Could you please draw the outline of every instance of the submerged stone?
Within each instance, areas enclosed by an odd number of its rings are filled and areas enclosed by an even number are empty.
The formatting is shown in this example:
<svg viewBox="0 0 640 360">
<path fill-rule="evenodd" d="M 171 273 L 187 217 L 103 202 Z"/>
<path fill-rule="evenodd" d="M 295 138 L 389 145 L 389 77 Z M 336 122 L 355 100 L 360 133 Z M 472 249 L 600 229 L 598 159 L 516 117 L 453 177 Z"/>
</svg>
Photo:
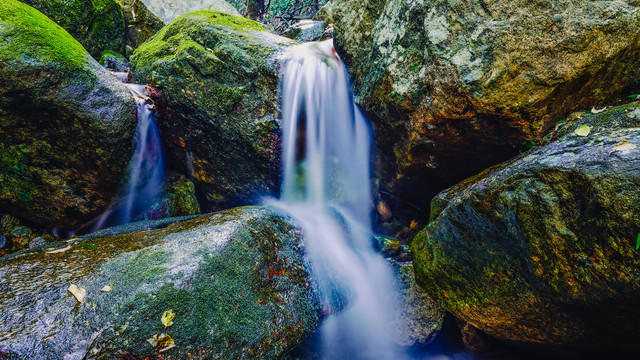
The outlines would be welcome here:
<svg viewBox="0 0 640 360">
<path fill-rule="evenodd" d="M 166 228 L 101 238 L 78 238 L 53 248 L 14 254 L 0 261 L 0 306 L 0 353 L 17 358 L 44 359 L 81 358 L 102 359 L 155 357 L 156 349 L 147 340 L 167 333 L 176 345 L 163 354 L 178 359 L 227 359 L 248 358 L 275 359 L 293 347 L 319 324 L 315 301 L 308 283 L 308 275 L 304 267 L 299 232 L 284 218 L 267 208 L 240 208 L 170 225 Z M 71 284 L 87 292 L 80 304 L 67 290 Z M 160 320 L 170 308 L 175 315 L 169 328 Z"/>
<path fill-rule="evenodd" d="M 72 229 L 95 216 L 105 209 L 116 190 L 130 157 L 131 141 L 136 119 L 134 101 L 127 88 L 97 63 L 73 37 L 57 24 L 33 8 L 15 0 L 4 0 L 0 10 L 0 129 L 0 210 L 44 227 Z"/>
<path fill-rule="evenodd" d="M 640 102 L 605 110 L 598 114 L 577 113 L 555 130 L 544 146 L 537 147 L 513 160 L 493 167 L 442 192 L 432 201 L 432 222 L 413 241 L 417 280 L 442 307 L 491 336 L 565 356 L 640 350 L 636 335 L 640 317 L 640 253 L 638 246 L 640 235 L 640 171 Z M 583 125 L 592 129 L 586 137 L 574 132 Z"/>
<path fill-rule="evenodd" d="M 121 53 L 125 53 L 125 25 L 122 7 L 116 0 L 22 0 L 20 1 L 32 6 L 60 25 L 85 47 L 95 59 L 99 59 L 103 51 L 109 50 Z"/>
<path fill-rule="evenodd" d="M 135 82 L 150 83 L 163 92 L 158 100 L 158 120 L 166 145 L 169 166 L 194 178 L 195 187 L 203 211 L 207 211 L 256 202 L 262 195 L 278 193 L 280 130 L 278 115 L 277 95 L 279 63 L 277 58 L 293 40 L 267 33 L 258 22 L 216 11 L 196 11 L 179 17 L 136 50 L 131 59 Z"/>
</svg>

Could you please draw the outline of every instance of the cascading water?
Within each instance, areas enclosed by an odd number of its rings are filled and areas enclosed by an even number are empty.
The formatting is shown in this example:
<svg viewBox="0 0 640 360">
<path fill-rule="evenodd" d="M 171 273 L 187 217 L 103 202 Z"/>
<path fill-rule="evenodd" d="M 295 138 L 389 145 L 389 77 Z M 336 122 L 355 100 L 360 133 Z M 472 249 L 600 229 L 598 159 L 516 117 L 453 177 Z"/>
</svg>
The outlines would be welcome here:
<svg viewBox="0 0 640 360">
<path fill-rule="evenodd" d="M 306 247 L 306 258 L 327 316 L 319 330 L 323 358 L 340 359 L 401 359 L 406 356 L 392 341 L 391 319 L 394 306 L 394 279 L 388 265 L 373 247 L 370 216 L 372 207 L 370 184 L 370 131 L 365 120 L 353 100 L 346 70 L 333 48 L 331 41 L 296 46 L 286 54 L 282 88 L 284 141 L 283 145 L 284 175 L 281 200 L 275 204 L 294 216 L 302 226 Z"/>
<path fill-rule="evenodd" d="M 150 89 L 144 85 L 132 84 L 126 84 L 135 98 L 137 106 L 137 124 L 135 136 L 134 152 L 128 167 L 126 181 L 115 201 L 107 211 L 86 226 L 93 231 L 111 226 L 129 223 L 134 220 L 145 211 L 149 209 L 151 205 L 159 201 L 163 190 L 165 171 L 164 155 L 160 136 L 156 121 L 156 113 L 154 105 L 150 98 Z"/>
</svg>

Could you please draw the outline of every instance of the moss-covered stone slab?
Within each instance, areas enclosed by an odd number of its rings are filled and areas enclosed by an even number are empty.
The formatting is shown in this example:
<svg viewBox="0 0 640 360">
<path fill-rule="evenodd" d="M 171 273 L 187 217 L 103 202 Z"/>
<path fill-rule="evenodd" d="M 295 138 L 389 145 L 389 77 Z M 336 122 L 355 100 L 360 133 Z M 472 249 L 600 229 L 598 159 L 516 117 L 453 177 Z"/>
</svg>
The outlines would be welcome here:
<svg viewBox="0 0 640 360">
<path fill-rule="evenodd" d="M 158 359 L 159 352 L 146 340 L 158 334 L 168 334 L 177 346 L 159 355 L 179 359 L 274 359 L 292 348 L 318 325 L 316 303 L 308 284 L 308 275 L 304 267 L 300 234 L 287 220 L 268 208 L 252 207 L 235 209 L 173 224 L 163 229 L 136 232 L 112 237 L 78 238 L 54 248 L 14 254 L 7 260 L 0 259 L 0 353 L 16 359 L 61 359 L 68 355 L 78 359 Z M 81 304 L 67 289 L 72 284 L 87 291 Z M 169 308 L 175 313 L 172 325 L 165 327 L 160 319 Z"/>
<path fill-rule="evenodd" d="M 98 64 L 73 37 L 61 27 L 35 9 L 16 0 L 6 0 L 0 8 L 0 209 L 37 225 L 48 228 L 73 229 L 97 215 L 108 206 L 121 180 L 130 157 L 136 118 L 135 103 L 127 88 Z"/>
<path fill-rule="evenodd" d="M 20 1 L 32 6 L 40 11 L 60 25 L 82 44 L 95 59 L 100 59 L 103 51 L 108 50 L 123 54 L 125 53 L 125 24 L 122 6 L 118 1 L 114 0 L 22 0 Z"/>
<path fill-rule="evenodd" d="M 640 319 L 640 148 L 640 103 L 636 102 L 594 114 L 576 113 L 550 136 L 545 146 L 536 147 L 513 160 L 496 166 L 439 194 L 432 203 L 432 222 L 413 240 L 414 262 L 418 282 L 447 310 L 481 330 L 498 338 L 575 356 L 593 351 L 638 351 L 637 330 Z M 586 126 L 590 129 L 588 136 L 577 130 Z"/>
<path fill-rule="evenodd" d="M 266 32 L 258 22 L 216 11 L 196 11 L 179 17 L 137 49 L 131 59 L 135 82 L 149 82 L 163 93 L 158 100 L 158 122 L 164 137 L 170 166 L 185 174 L 193 177 L 203 212 L 243 204 L 254 203 L 261 195 L 279 193 L 279 165 L 280 131 L 277 96 L 279 66 L 278 57 L 294 41 Z"/>
<path fill-rule="evenodd" d="M 335 47 L 348 65 L 358 102 L 371 117 L 376 127 L 377 141 L 383 152 L 383 190 L 393 194 L 385 197 L 390 207 L 402 206 L 402 200 L 421 207 L 437 192 L 490 166 L 514 156 L 522 148 L 521 142 L 540 138 L 552 128 L 554 123 L 574 111 L 604 106 L 620 95 L 628 95 L 640 76 L 640 4 L 636 1 L 600 1 L 556 0 L 552 1 L 452 0 L 405 1 L 401 0 L 349 0 L 333 2 L 331 19 L 335 26 Z"/>
</svg>

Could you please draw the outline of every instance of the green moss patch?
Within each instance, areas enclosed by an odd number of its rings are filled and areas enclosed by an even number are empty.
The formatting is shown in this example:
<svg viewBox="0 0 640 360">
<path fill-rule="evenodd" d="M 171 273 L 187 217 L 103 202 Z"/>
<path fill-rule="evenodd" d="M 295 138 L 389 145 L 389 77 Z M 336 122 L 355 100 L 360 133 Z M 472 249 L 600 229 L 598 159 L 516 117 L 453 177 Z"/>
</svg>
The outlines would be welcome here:
<svg viewBox="0 0 640 360">
<path fill-rule="evenodd" d="M 0 8 L 0 63 L 9 63 L 14 62 L 16 58 L 28 64 L 53 65 L 57 67 L 69 70 L 80 67 L 84 67 L 87 63 L 87 53 L 80 43 L 71 36 L 61 27 L 41 13 L 33 8 L 16 0 L 5 0 Z"/>
</svg>

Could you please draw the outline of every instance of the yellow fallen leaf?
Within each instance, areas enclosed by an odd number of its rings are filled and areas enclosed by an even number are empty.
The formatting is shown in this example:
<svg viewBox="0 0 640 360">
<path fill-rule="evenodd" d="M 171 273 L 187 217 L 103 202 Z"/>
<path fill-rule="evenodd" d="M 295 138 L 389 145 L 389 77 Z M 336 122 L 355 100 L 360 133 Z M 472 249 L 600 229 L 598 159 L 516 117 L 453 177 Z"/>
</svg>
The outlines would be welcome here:
<svg viewBox="0 0 640 360">
<path fill-rule="evenodd" d="M 170 326 L 174 323 L 171 321 L 175 318 L 175 314 L 172 309 L 168 309 L 162 316 L 161 321 L 165 328 Z"/>
<path fill-rule="evenodd" d="M 591 130 L 590 126 L 584 125 L 576 129 L 574 132 L 577 136 L 585 137 L 589 135 Z"/>
<path fill-rule="evenodd" d="M 597 114 L 603 112 L 608 108 L 606 107 L 605 107 L 601 109 L 595 109 L 595 107 L 592 107 L 591 111 L 593 114 Z"/>
<path fill-rule="evenodd" d="M 79 288 L 74 284 L 70 284 L 69 288 L 67 289 L 76 299 L 79 303 L 83 303 L 83 300 L 87 293 L 85 289 L 83 288 Z"/>
<path fill-rule="evenodd" d="M 156 349 L 160 353 L 165 352 L 172 348 L 176 347 L 173 339 L 168 334 L 160 333 L 162 334 L 157 334 L 150 338 L 146 339 L 148 343 Z"/>
<path fill-rule="evenodd" d="M 71 248 L 70 244 L 69 246 L 62 248 L 54 250 L 44 252 L 47 254 L 49 254 L 60 253 L 69 250 Z"/>
<path fill-rule="evenodd" d="M 625 153 L 637 148 L 637 145 L 631 143 L 627 141 L 622 141 L 617 144 L 613 148 L 612 152 L 621 152 Z"/>
<path fill-rule="evenodd" d="M 101 292 L 109 292 L 113 289 L 108 285 L 104 286 L 101 290 Z"/>
</svg>

